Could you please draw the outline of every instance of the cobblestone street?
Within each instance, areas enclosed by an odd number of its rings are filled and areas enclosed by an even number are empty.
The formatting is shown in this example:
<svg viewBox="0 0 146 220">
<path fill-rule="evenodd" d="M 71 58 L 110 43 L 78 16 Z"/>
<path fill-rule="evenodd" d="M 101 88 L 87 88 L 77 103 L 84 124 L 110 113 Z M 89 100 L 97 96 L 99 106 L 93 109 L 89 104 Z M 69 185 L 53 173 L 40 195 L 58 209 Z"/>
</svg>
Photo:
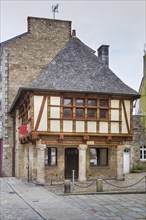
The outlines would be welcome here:
<svg viewBox="0 0 146 220">
<path fill-rule="evenodd" d="M 15 178 L 0 178 L 1 193 L 0 196 L 0 220 L 100 220 L 104 219 L 111 220 L 136 220 L 134 219 L 142 220 L 146 219 L 146 194 L 144 193 L 121 194 L 85 195 L 76 195 L 60 196 L 51 192 L 46 188 L 30 183 L 24 182 Z"/>
</svg>

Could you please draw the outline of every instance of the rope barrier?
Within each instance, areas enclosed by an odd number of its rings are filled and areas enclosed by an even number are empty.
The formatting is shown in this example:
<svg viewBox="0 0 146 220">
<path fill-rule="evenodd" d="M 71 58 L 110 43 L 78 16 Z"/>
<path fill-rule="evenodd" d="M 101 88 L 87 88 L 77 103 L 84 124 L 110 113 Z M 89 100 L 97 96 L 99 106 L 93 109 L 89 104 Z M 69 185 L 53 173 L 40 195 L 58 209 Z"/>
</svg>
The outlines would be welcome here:
<svg viewBox="0 0 146 220">
<path fill-rule="evenodd" d="M 111 183 L 110 183 L 104 179 L 102 180 L 105 182 L 110 185 L 114 187 L 121 188 L 127 188 L 132 187 L 136 185 L 142 181 L 142 180 L 146 178 L 146 177 L 145 175 L 142 179 L 135 183 L 131 185 L 127 186 L 118 186 Z"/>
<path fill-rule="evenodd" d="M 96 181 L 95 179 L 94 181 L 87 186 L 82 186 L 75 183 L 73 184 L 76 186 L 82 188 L 87 188 L 94 184 Z M 81 183 L 84 184 L 86 183 Z"/>
</svg>

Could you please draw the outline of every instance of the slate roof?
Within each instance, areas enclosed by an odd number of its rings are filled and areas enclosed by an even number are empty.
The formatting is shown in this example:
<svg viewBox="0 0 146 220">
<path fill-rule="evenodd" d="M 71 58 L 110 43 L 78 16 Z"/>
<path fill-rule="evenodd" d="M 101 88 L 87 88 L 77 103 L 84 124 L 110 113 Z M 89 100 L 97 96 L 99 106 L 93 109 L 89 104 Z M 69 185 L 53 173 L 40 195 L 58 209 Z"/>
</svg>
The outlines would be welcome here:
<svg viewBox="0 0 146 220">
<path fill-rule="evenodd" d="M 76 37 L 72 37 L 61 50 L 53 60 L 48 66 L 46 70 L 35 80 L 27 88 L 38 89 L 50 90 L 57 91 L 66 91 L 87 92 L 102 93 L 121 94 L 138 95 L 138 93 L 129 87 L 125 84 L 102 62 L 100 58 L 95 55 L 93 50 L 87 46 Z"/>
</svg>

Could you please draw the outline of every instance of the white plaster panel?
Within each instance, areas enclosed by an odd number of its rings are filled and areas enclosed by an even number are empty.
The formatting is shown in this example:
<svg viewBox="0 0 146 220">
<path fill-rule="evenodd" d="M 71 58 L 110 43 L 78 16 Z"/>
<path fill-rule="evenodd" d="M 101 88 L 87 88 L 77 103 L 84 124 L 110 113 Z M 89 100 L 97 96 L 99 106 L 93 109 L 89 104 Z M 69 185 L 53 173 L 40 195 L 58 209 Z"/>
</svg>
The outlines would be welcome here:
<svg viewBox="0 0 146 220">
<path fill-rule="evenodd" d="M 34 127 L 35 127 L 39 112 L 43 98 L 43 96 L 34 96 Z"/>
<path fill-rule="evenodd" d="M 111 100 L 111 108 L 119 108 L 119 100 Z"/>
<path fill-rule="evenodd" d="M 60 108 L 58 107 L 51 107 L 50 110 L 50 117 L 53 118 L 60 118 Z"/>
<path fill-rule="evenodd" d="M 126 122 L 123 108 L 123 104 L 122 106 L 122 133 L 128 133 Z"/>
<path fill-rule="evenodd" d="M 60 105 L 60 97 L 52 96 L 50 98 L 50 104 L 53 105 Z"/>
<path fill-rule="evenodd" d="M 85 128 L 85 122 L 83 121 L 76 121 L 76 132 L 84 132 Z"/>
<path fill-rule="evenodd" d="M 73 121 L 69 121 L 65 120 L 67 121 L 64 120 L 63 123 L 63 131 L 66 132 L 72 132 L 73 130 Z"/>
<path fill-rule="evenodd" d="M 118 121 L 119 119 L 119 110 L 111 110 L 111 120 L 113 120 Z"/>
<path fill-rule="evenodd" d="M 126 110 L 127 116 L 129 127 L 130 129 L 130 101 L 128 100 L 126 100 L 124 101 Z"/>
<path fill-rule="evenodd" d="M 50 123 L 50 128 L 51 132 L 60 132 L 60 120 L 51 120 Z"/>
<path fill-rule="evenodd" d="M 111 133 L 119 133 L 119 123 L 113 122 L 111 124 Z"/>
<path fill-rule="evenodd" d="M 99 133 L 108 133 L 108 122 L 100 122 L 99 125 Z"/>
<path fill-rule="evenodd" d="M 95 134 L 96 130 L 96 122 L 87 122 L 87 131 L 90 132 L 94 132 Z"/>
<path fill-rule="evenodd" d="M 47 116 L 47 111 L 48 101 L 46 98 L 46 100 L 42 114 L 42 115 L 38 129 L 38 131 L 47 131 L 47 121 L 48 123 Z"/>
</svg>

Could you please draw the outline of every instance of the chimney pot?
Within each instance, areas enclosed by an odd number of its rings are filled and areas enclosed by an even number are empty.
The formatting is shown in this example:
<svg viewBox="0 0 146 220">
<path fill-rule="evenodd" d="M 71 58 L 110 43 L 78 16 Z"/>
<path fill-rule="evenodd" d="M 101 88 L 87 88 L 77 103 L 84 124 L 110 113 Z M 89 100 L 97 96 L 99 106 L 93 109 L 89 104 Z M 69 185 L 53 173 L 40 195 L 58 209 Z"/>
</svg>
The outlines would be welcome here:
<svg viewBox="0 0 146 220">
<path fill-rule="evenodd" d="M 72 37 L 76 37 L 76 30 L 74 28 L 72 31 Z"/>
</svg>

